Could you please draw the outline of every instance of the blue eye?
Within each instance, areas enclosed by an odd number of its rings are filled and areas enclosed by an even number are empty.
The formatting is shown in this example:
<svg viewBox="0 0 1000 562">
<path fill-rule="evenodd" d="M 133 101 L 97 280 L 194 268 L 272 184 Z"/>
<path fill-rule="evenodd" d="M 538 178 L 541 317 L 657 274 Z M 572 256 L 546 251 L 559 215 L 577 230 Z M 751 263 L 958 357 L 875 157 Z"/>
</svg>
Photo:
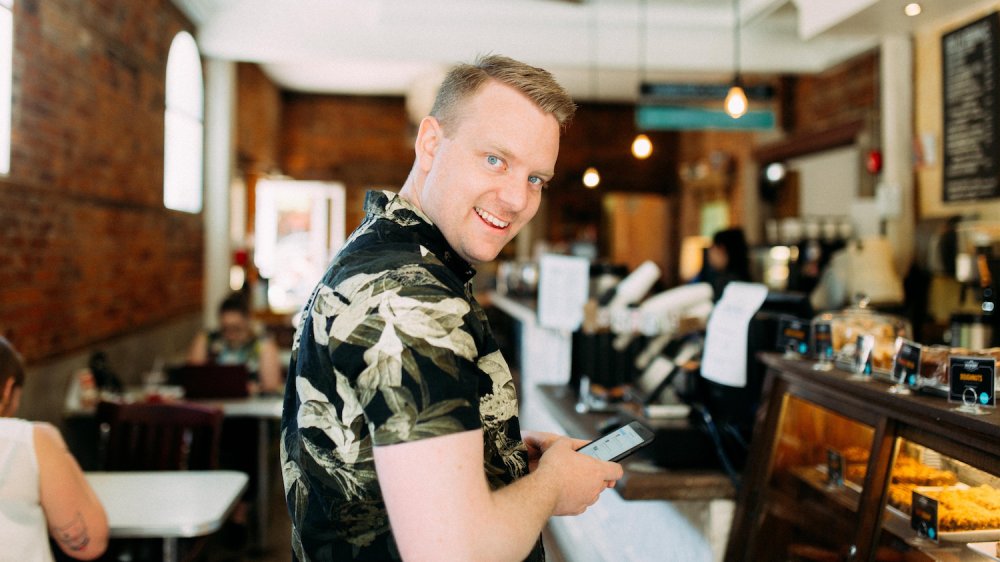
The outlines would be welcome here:
<svg viewBox="0 0 1000 562">
<path fill-rule="evenodd" d="M 546 185 L 545 181 L 541 178 L 536 176 L 529 176 L 528 181 L 533 185 L 537 187 L 545 187 Z"/>
<path fill-rule="evenodd" d="M 502 161 L 501 162 L 500 158 L 494 155 L 488 155 L 486 159 L 487 159 L 487 163 L 492 166 L 496 166 L 500 165 Z"/>
</svg>

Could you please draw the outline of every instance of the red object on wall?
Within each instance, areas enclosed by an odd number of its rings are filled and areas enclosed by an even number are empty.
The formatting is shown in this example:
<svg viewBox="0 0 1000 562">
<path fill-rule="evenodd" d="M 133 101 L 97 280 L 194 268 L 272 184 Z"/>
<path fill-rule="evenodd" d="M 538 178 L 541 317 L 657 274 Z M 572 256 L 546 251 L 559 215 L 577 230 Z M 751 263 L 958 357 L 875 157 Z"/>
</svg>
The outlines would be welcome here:
<svg viewBox="0 0 1000 562">
<path fill-rule="evenodd" d="M 868 172 L 874 175 L 880 172 L 882 168 L 882 155 L 880 150 L 874 149 L 868 152 L 866 156 L 866 168 Z"/>
<path fill-rule="evenodd" d="M 248 262 L 248 251 L 242 248 L 235 250 L 233 260 L 234 264 L 240 266 L 246 266 Z"/>
</svg>

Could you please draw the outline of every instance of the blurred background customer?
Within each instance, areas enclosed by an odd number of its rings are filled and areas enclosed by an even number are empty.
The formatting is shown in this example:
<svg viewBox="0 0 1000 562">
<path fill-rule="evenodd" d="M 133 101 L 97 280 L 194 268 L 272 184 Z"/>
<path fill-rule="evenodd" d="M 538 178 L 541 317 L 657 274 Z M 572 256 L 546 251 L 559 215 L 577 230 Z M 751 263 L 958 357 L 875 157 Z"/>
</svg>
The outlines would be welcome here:
<svg viewBox="0 0 1000 562">
<path fill-rule="evenodd" d="M 193 341 L 187 357 L 187 363 L 194 364 L 244 365 L 251 374 L 252 393 L 278 393 L 282 391 L 282 373 L 277 345 L 271 337 L 258 331 L 253 324 L 248 302 L 242 293 L 232 293 L 220 303 L 218 314 L 219 327 L 216 331 L 200 333 Z"/>
<path fill-rule="evenodd" d="M 701 271 L 692 282 L 705 282 L 712 285 L 715 302 L 720 298 L 725 287 L 730 281 L 750 281 L 749 262 L 749 252 L 743 231 L 739 227 L 717 231 L 713 237 L 713 243 L 706 251 L 706 257 Z"/>
</svg>

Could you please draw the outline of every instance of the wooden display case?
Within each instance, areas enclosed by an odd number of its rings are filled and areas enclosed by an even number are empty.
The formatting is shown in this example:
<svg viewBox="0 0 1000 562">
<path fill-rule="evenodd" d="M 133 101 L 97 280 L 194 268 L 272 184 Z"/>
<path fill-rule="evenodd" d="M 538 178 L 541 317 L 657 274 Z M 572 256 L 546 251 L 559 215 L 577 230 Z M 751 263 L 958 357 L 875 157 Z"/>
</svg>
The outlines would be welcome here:
<svg viewBox="0 0 1000 562">
<path fill-rule="evenodd" d="M 890 394 L 888 384 L 875 380 L 864 382 L 852 380 L 846 371 L 815 371 L 810 361 L 784 358 L 777 354 L 763 354 L 768 374 L 743 484 L 740 489 L 725 558 L 726 562 L 774 560 L 934 560 L 979 561 L 992 559 L 976 553 L 966 542 L 982 541 L 993 545 L 1000 533 L 942 533 L 940 544 L 918 539 L 897 499 L 908 494 L 907 483 L 934 484 L 959 483 L 1000 489 L 1000 410 L 975 416 L 955 411 L 956 406 L 939 397 Z M 827 449 L 837 451 L 844 459 L 844 484 L 839 486 L 827 483 Z M 988 518 L 1000 519 L 1000 506 L 984 508 Z M 889 502 L 890 491 L 898 501 Z"/>
</svg>

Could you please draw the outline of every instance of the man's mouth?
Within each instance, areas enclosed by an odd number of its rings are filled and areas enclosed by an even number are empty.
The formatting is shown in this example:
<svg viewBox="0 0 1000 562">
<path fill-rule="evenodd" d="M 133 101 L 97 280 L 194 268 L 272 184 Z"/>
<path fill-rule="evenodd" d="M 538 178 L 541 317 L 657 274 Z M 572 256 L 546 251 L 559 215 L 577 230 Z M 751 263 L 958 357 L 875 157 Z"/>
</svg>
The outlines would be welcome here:
<svg viewBox="0 0 1000 562">
<path fill-rule="evenodd" d="M 478 207 L 474 207 L 475 212 L 487 223 L 497 228 L 504 229 L 508 227 L 511 223 L 502 220 L 486 211 Z"/>
</svg>

